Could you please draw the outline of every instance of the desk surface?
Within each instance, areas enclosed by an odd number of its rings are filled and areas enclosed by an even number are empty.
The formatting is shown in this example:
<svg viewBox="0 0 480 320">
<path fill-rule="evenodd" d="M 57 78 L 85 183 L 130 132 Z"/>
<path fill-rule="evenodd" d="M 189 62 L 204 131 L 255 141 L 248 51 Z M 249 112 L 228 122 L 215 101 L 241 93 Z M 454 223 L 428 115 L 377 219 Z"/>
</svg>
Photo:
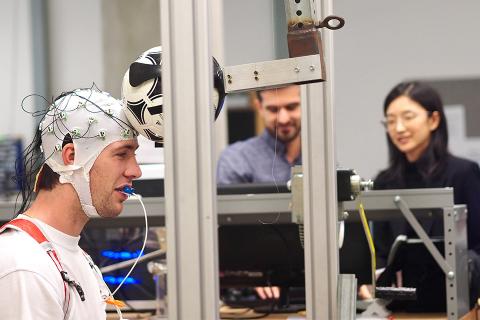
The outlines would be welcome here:
<svg viewBox="0 0 480 320">
<path fill-rule="evenodd" d="M 227 307 L 222 307 L 220 310 L 221 315 L 221 319 L 224 318 L 233 319 L 237 317 L 241 319 L 260 315 L 255 313 L 250 309 L 234 309 Z M 393 316 L 395 320 L 400 319 L 443 320 L 447 319 L 445 314 L 413 314 L 401 313 L 399 314 L 394 314 Z M 305 319 L 305 313 L 300 313 L 293 314 L 272 314 L 260 319 L 279 320 L 296 320 Z M 148 313 L 124 313 L 123 316 L 130 320 L 149 320 L 152 314 Z M 108 314 L 107 320 L 117 320 L 118 318 L 117 313 L 113 314 Z"/>
</svg>

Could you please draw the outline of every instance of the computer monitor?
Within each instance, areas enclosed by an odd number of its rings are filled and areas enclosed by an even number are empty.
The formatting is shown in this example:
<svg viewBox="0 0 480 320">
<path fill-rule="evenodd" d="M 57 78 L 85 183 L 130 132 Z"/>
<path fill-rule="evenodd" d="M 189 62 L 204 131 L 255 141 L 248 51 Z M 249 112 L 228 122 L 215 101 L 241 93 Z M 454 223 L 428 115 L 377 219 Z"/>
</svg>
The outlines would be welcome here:
<svg viewBox="0 0 480 320">
<path fill-rule="evenodd" d="M 259 223 L 247 225 L 224 225 L 219 227 L 219 262 L 222 286 L 265 286 L 269 285 L 280 286 L 304 286 L 304 252 L 299 235 L 299 226 L 293 223 L 285 224 L 263 224 Z M 340 273 L 355 274 L 359 285 L 371 283 L 371 271 L 370 252 L 361 224 L 353 222 L 346 225 L 344 244 L 339 252 Z"/>
<path fill-rule="evenodd" d="M 298 225 L 292 223 L 288 224 L 263 224 L 259 223 L 250 225 L 226 225 L 220 226 L 218 235 L 219 253 L 220 285 L 224 287 L 230 286 L 234 287 L 263 286 L 300 287 L 305 286 L 304 273 L 304 252 L 300 241 Z"/>
</svg>

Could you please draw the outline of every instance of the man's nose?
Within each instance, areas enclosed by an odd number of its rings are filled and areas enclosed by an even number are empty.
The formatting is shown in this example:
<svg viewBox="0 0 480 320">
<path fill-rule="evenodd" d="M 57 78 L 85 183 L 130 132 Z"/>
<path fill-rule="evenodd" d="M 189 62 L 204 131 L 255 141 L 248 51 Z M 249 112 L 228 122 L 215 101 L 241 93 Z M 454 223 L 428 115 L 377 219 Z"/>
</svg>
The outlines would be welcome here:
<svg viewBox="0 0 480 320">
<path fill-rule="evenodd" d="M 142 173 L 142 172 L 136 158 L 133 158 L 133 159 L 127 170 L 126 174 L 129 178 L 134 179 L 141 177 Z"/>
<path fill-rule="evenodd" d="M 289 122 L 290 118 L 290 116 L 288 112 L 285 108 L 281 108 L 278 113 L 277 123 L 284 124 Z"/>
</svg>

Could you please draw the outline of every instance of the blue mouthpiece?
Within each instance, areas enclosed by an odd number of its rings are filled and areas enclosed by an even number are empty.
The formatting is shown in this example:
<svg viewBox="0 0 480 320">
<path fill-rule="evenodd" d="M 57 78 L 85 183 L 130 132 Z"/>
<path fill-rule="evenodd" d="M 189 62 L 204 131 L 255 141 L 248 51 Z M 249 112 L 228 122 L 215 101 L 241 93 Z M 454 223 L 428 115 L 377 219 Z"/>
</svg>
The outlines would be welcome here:
<svg viewBox="0 0 480 320">
<path fill-rule="evenodd" d="M 128 186 L 124 186 L 122 191 L 127 194 L 132 195 L 133 195 L 135 191 L 134 188 Z"/>
</svg>

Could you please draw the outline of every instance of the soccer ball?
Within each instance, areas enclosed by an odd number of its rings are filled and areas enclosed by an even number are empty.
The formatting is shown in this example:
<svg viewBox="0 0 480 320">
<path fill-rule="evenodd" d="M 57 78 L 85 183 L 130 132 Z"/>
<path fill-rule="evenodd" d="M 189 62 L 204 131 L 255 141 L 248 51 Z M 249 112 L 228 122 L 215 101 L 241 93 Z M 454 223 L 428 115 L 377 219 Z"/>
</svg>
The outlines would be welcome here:
<svg viewBox="0 0 480 320">
<path fill-rule="evenodd" d="M 131 64 L 123 79 L 122 88 L 122 100 L 126 116 L 134 128 L 142 135 L 151 140 L 162 143 L 163 139 L 163 99 L 161 81 L 161 47 L 154 47 L 141 54 L 139 58 Z"/>
<path fill-rule="evenodd" d="M 122 98 L 124 109 L 128 119 L 134 128 L 141 134 L 150 140 L 163 144 L 164 132 L 163 100 L 161 72 L 162 60 L 162 48 L 159 46 L 150 49 L 141 54 L 139 58 L 131 64 L 129 68 L 126 72 L 122 84 Z M 214 92 L 212 100 L 214 105 L 215 115 L 215 120 L 218 116 L 224 103 L 225 96 L 225 92 L 223 76 L 223 72 L 215 58 L 213 58 L 214 74 Z"/>
</svg>

